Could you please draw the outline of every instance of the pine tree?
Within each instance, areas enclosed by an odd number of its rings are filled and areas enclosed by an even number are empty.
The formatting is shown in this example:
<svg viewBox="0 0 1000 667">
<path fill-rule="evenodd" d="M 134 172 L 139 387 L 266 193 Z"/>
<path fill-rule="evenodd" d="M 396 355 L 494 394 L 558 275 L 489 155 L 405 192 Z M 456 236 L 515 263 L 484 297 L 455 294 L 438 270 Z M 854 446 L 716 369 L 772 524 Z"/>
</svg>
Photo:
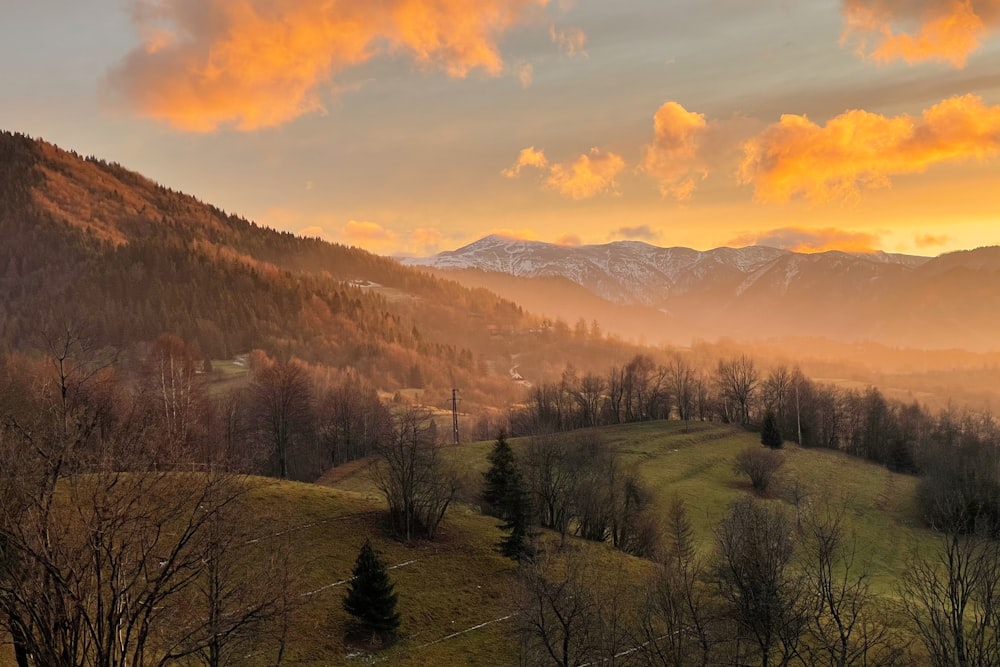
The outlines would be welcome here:
<svg viewBox="0 0 1000 667">
<path fill-rule="evenodd" d="M 367 539 L 358 555 L 347 595 L 343 601 L 344 609 L 359 620 L 364 630 L 385 640 L 394 637 L 400 623 L 400 615 L 395 611 L 398 596 L 394 591 L 394 586 L 389 579 L 385 565 Z"/>
<path fill-rule="evenodd" d="M 520 478 L 513 452 L 505 440 L 505 433 L 502 429 L 489 456 L 490 467 L 483 475 L 485 484 L 481 496 L 486 513 L 504 519 L 508 518 L 503 511 L 508 498 L 511 481 Z"/>
<path fill-rule="evenodd" d="M 774 412 L 768 411 L 765 416 L 762 427 L 761 438 L 761 443 L 765 446 L 775 450 L 783 447 L 783 438 L 781 433 Z"/>
<path fill-rule="evenodd" d="M 499 527 L 507 533 L 498 544 L 499 550 L 504 556 L 517 560 L 530 559 L 534 554 L 530 541 L 531 506 L 513 453 L 505 438 L 505 433 L 501 430 L 489 458 L 491 465 L 488 471 L 483 474 L 485 483 L 481 498 L 487 512 L 504 520 Z"/>
<path fill-rule="evenodd" d="M 530 504 L 527 493 L 523 489 L 519 473 L 511 479 L 503 505 L 503 512 L 506 522 L 499 527 L 508 534 L 502 538 L 498 546 L 501 554 L 516 561 L 529 560 L 534 557 L 534 550 L 531 544 L 530 526 L 531 512 Z"/>
</svg>

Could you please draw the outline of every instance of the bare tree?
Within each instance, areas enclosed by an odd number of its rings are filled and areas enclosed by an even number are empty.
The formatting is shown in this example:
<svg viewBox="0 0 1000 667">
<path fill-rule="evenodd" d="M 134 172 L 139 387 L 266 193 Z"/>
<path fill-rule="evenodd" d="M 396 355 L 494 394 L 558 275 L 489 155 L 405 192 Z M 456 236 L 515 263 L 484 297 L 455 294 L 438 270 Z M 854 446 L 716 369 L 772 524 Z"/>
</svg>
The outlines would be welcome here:
<svg viewBox="0 0 1000 667">
<path fill-rule="evenodd" d="M 678 413 L 678 418 L 687 422 L 695 416 L 696 398 L 696 376 L 694 370 L 688 361 L 679 354 L 675 353 L 671 357 L 666 367 L 668 384 Z"/>
<path fill-rule="evenodd" d="M 211 554 L 212 535 L 224 530 L 223 514 L 239 502 L 244 488 L 239 478 L 212 470 L 196 473 L 164 472 L 162 453 L 150 432 L 158 423 L 145 401 L 127 391 L 110 368 L 101 362 L 80 361 L 89 353 L 69 334 L 52 353 L 50 370 L 34 369 L 30 395 L 0 405 L 0 465 L 5 473 L 0 484 L 0 532 L 3 536 L 3 558 L 0 564 L 0 606 L 5 614 L 5 624 L 15 642 L 18 664 L 114 667 L 137 664 L 164 664 L 170 661 L 169 637 L 178 605 L 191 596 Z"/>
<path fill-rule="evenodd" d="M 604 379 L 600 376 L 593 373 L 587 373 L 580 381 L 579 388 L 574 397 L 579 406 L 584 427 L 592 427 L 598 425 L 600 407 L 606 386 Z"/>
<path fill-rule="evenodd" d="M 153 344 L 149 355 L 146 360 L 146 373 L 149 383 L 154 389 L 153 393 L 161 420 L 163 436 L 169 449 L 175 451 L 178 446 L 187 446 L 189 436 L 204 398 L 203 383 L 195 374 L 195 354 L 181 339 L 173 335 L 161 335 Z"/>
<path fill-rule="evenodd" d="M 269 642 L 279 655 L 283 649 L 288 617 L 295 605 L 289 558 L 290 546 L 286 541 L 276 546 L 271 541 L 279 538 L 263 535 L 240 496 L 212 515 L 202 540 L 202 570 L 182 595 L 177 595 L 168 603 L 173 622 L 162 631 L 163 657 L 160 664 L 167 664 L 192 658 L 209 667 L 243 664 L 247 653 L 261 650 Z"/>
<path fill-rule="evenodd" d="M 752 359 L 745 354 L 734 358 L 719 361 L 717 369 L 717 378 L 720 394 L 724 402 L 725 416 L 730 420 L 745 425 L 750 424 L 752 403 L 758 386 L 758 374 Z"/>
<path fill-rule="evenodd" d="M 439 455 L 439 444 L 436 440 L 436 428 L 428 410 L 408 407 L 393 416 L 390 432 L 379 446 L 378 454 L 371 467 L 375 482 L 387 499 L 392 526 L 399 535 L 408 541 L 418 536 L 432 539 L 449 506 L 459 491 L 459 475 L 445 464 Z"/>
<path fill-rule="evenodd" d="M 612 423 L 620 424 L 624 420 L 623 403 L 625 403 L 626 389 L 625 369 L 614 365 L 609 371 L 607 383 L 607 399 L 606 403 L 608 412 Z"/>
<path fill-rule="evenodd" d="M 885 667 L 902 664 L 902 649 L 892 638 L 886 625 L 881 619 L 877 596 L 871 589 L 870 578 L 866 569 L 857 563 L 856 540 L 847 541 L 844 531 L 844 507 L 834 510 L 828 508 L 808 514 L 802 524 L 802 568 L 813 602 L 809 616 L 807 662 L 811 665 Z"/>
<path fill-rule="evenodd" d="M 593 573 L 589 571 L 578 554 L 567 554 L 558 564 L 544 557 L 521 568 L 517 626 L 521 639 L 522 662 L 531 665 L 556 665 L 562 667 L 576 667 L 600 659 L 602 642 L 601 631 L 600 602 L 594 594 L 591 585 Z"/>
<path fill-rule="evenodd" d="M 310 438 L 313 394 L 312 387 L 304 367 L 293 361 L 268 365 L 256 372 L 252 389 L 259 418 L 259 426 L 262 437 L 270 446 L 277 463 L 278 476 L 282 479 L 289 478 L 289 463 L 290 455 L 296 447 L 306 445 Z"/>
<path fill-rule="evenodd" d="M 378 397 L 375 389 L 357 377 L 349 376 L 323 390 L 318 401 L 319 431 L 324 448 L 328 452 L 327 464 L 335 465 L 367 456 L 377 450 L 377 443 L 385 437 L 390 418 L 388 410 Z"/>
<path fill-rule="evenodd" d="M 805 628 L 806 618 L 804 588 L 790 566 L 793 554 L 792 529 L 783 512 L 746 496 L 732 505 L 728 514 L 717 530 L 717 559 L 716 576 L 723 599 L 727 602 L 732 617 L 739 627 L 756 645 L 759 664 L 763 667 L 787 665 L 797 655 L 800 638 Z"/>
<path fill-rule="evenodd" d="M 705 566 L 694 545 L 693 533 L 684 502 L 675 497 L 668 512 L 665 545 L 662 555 L 657 560 L 657 569 L 648 584 L 640 618 L 639 652 L 646 665 L 663 667 L 708 666 L 713 659 L 713 649 L 717 641 L 713 635 L 716 620 L 713 616 L 712 600 L 702 581 L 705 574 Z"/>
<path fill-rule="evenodd" d="M 782 429 L 787 430 L 786 418 L 789 407 L 794 401 L 792 396 L 793 388 L 793 376 L 786 366 L 781 365 L 771 370 L 761 385 L 761 396 L 765 410 L 769 410 L 774 412 Z"/>
<path fill-rule="evenodd" d="M 569 463 L 570 452 L 566 439 L 553 436 L 535 436 L 528 441 L 524 460 L 527 484 L 536 506 L 536 513 L 543 526 L 557 530 L 564 538 L 572 518 L 575 498 L 575 479 Z"/>
<path fill-rule="evenodd" d="M 975 525 L 977 517 L 967 515 L 968 506 L 963 499 L 955 497 L 954 507 L 940 512 L 938 516 L 951 517 L 947 524 L 935 526 L 941 532 L 936 548 L 929 554 L 914 553 L 903 575 L 900 590 L 906 612 L 911 620 L 935 667 L 955 666 L 964 667 L 994 667 L 1000 664 L 1000 543 L 984 530 L 967 530 L 968 525 Z"/>
</svg>

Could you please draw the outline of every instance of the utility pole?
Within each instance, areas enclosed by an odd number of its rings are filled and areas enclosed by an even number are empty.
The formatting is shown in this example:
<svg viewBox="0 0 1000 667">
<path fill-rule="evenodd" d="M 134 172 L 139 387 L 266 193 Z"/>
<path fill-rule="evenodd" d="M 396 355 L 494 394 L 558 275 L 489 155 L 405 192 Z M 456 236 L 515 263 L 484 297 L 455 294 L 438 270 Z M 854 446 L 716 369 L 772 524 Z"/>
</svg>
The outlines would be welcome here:
<svg viewBox="0 0 1000 667">
<path fill-rule="evenodd" d="M 458 401 L 457 396 L 457 388 L 452 388 L 452 408 L 453 430 L 454 445 L 459 445 L 459 437 L 458 414 L 457 405 Z"/>
</svg>

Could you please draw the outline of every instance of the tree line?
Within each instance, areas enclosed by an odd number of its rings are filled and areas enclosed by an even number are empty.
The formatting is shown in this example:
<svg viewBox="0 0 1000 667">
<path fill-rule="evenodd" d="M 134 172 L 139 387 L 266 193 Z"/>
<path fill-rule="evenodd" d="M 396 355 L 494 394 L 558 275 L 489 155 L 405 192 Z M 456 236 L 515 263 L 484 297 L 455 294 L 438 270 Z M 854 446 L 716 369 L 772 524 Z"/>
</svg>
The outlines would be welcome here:
<svg viewBox="0 0 1000 667">
<path fill-rule="evenodd" d="M 580 374 L 570 365 L 558 381 L 541 382 L 529 388 L 524 402 L 504 412 L 494 411 L 480 416 L 475 435 L 486 440 L 501 427 L 513 436 L 553 433 L 591 427 L 663 419 L 733 423 L 755 431 L 766 424 L 784 439 L 804 446 L 833 449 L 883 465 L 893 471 L 923 475 L 926 494 L 939 487 L 959 486 L 1000 520 L 995 493 L 998 488 L 995 474 L 970 476 L 976 462 L 994 456 L 993 443 L 997 442 L 1000 427 L 990 414 L 948 408 L 935 414 L 918 403 L 888 399 L 876 386 L 860 390 L 816 382 L 806 377 L 799 369 L 778 366 L 763 372 L 747 354 L 720 359 L 713 367 L 697 366 L 682 352 L 672 352 L 666 362 L 657 364 L 649 354 L 637 354 L 627 363 L 611 367 L 604 374 L 591 371 Z M 934 501 L 924 500 L 928 508 Z"/>
</svg>

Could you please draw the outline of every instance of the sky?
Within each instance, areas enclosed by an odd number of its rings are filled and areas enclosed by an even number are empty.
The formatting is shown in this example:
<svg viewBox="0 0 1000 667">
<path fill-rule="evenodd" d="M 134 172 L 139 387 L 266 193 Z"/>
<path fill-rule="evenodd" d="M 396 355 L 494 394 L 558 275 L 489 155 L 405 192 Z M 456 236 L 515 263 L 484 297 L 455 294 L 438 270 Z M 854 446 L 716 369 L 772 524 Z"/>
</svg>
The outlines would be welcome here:
<svg viewBox="0 0 1000 667">
<path fill-rule="evenodd" d="M 702 249 L 760 244 L 799 250 L 880 250 L 928 255 L 1000 242 L 1000 0 L 193 0 L 0 0 L 0 126 L 126 166 L 170 187 L 265 225 L 387 254 L 424 255 L 455 248 L 492 233 L 571 245 L 629 240 Z"/>
</svg>

